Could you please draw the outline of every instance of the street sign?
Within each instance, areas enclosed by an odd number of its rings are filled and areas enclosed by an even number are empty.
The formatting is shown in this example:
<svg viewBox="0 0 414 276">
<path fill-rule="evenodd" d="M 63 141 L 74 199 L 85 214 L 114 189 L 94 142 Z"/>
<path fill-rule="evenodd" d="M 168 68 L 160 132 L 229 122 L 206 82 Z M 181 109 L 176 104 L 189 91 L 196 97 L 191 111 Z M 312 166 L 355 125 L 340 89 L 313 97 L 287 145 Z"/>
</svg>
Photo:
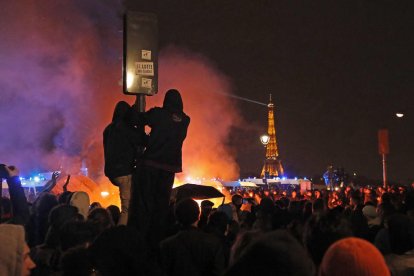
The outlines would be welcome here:
<svg viewBox="0 0 414 276">
<path fill-rule="evenodd" d="M 124 45 L 123 68 L 123 93 L 131 95 L 135 95 L 139 94 L 152 95 L 156 94 L 158 90 L 158 36 L 157 19 L 154 14 L 128 11 L 124 19 Z"/>
<path fill-rule="evenodd" d="M 389 154 L 389 140 L 388 129 L 380 129 L 378 132 L 378 145 L 379 153 L 380 155 Z"/>
</svg>

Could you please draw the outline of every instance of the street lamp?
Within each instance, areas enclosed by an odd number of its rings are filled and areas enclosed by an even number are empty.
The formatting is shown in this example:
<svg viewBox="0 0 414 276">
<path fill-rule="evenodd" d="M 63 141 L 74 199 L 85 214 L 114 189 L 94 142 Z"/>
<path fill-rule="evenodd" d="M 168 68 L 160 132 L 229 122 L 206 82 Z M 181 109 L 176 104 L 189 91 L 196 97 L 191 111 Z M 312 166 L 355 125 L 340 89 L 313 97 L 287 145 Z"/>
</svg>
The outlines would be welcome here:
<svg viewBox="0 0 414 276">
<path fill-rule="evenodd" d="M 270 139 L 270 136 L 266 134 L 262 135 L 261 134 L 260 139 L 261 143 L 265 146 L 269 143 Z"/>
<path fill-rule="evenodd" d="M 267 164 L 267 155 L 264 161 L 264 178 L 263 180 L 265 185 L 267 185 L 269 189 L 269 187 L 267 181 L 268 176 L 269 178 L 269 174 Z M 270 136 L 266 134 L 264 134 L 260 136 L 260 140 L 262 144 L 266 147 L 270 140 Z"/>
</svg>

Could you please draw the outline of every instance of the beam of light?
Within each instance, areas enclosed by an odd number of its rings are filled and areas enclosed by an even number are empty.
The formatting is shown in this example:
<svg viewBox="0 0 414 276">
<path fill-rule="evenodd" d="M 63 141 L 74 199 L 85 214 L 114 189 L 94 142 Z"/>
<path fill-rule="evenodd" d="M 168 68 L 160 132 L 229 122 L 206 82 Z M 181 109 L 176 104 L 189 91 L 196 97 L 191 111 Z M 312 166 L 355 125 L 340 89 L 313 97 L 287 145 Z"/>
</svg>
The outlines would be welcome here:
<svg viewBox="0 0 414 276">
<path fill-rule="evenodd" d="M 267 106 L 267 105 L 268 104 L 257 101 L 253 100 L 247 98 L 234 95 L 226 93 L 214 91 L 213 93 L 215 93 L 223 95 L 240 100 L 253 103 L 264 106 L 268 107 Z"/>
</svg>

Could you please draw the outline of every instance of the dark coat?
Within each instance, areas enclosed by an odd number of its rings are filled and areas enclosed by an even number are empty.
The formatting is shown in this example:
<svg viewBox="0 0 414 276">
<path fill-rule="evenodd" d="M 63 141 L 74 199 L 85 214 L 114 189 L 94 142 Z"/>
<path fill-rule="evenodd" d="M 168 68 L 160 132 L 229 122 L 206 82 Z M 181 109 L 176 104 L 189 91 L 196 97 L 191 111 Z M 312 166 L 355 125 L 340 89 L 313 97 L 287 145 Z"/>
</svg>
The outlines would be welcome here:
<svg viewBox="0 0 414 276">
<path fill-rule="evenodd" d="M 149 136 L 146 150 L 144 154 L 144 160 L 147 165 L 175 173 L 182 171 L 182 146 L 187 134 L 187 130 L 190 122 L 190 117 L 183 112 L 183 103 L 180 95 L 177 90 L 169 90 L 165 96 L 163 106 L 162 108 L 156 107 L 151 109 L 144 114 L 144 123 L 152 128 Z"/>
<path fill-rule="evenodd" d="M 177 275 L 190 275 L 194 276 L 203 275 L 221 275 L 221 274 L 225 268 L 225 258 L 222 246 L 220 242 L 215 236 L 206 233 L 196 228 L 193 227 L 188 229 L 180 231 L 179 233 L 161 242 L 161 259 L 162 265 L 167 275 L 173 276 Z"/>
<path fill-rule="evenodd" d="M 145 133 L 142 128 L 140 133 L 139 128 L 135 128 L 127 122 L 129 114 L 130 116 L 131 108 L 128 103 L 121 101 L 115 107 L 112 121 L 105 129 L 103 133 L 103 139 L 105 163 L 104 173 L 109 179 L 132 174 L 137 156 L 138 152 L 138 147 L 145 143 Z"/>
</svg>

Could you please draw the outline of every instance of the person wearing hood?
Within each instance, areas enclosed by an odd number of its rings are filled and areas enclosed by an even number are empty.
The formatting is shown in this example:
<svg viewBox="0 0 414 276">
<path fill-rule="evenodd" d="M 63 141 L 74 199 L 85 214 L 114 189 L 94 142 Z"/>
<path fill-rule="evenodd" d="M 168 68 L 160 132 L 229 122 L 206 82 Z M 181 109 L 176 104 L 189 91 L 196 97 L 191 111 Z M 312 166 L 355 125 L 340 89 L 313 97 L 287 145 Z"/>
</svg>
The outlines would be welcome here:
<svg viewBox="0 0 414 276">
<path fill-rule="evenodd" d="M 104 172 L 113 184 L 119 187 L 121 203 L 121 213 L 119 221 L 119 225 L 126 225 L 128 218 L 128 212 L 130 201 L 131 193 L 132 173 L 136 165 L 136 160 L 138 156 L 138 149 L 140 145 L 144 144 L 145 139 L 145 135 L 144 131 L 140 132 L 138 127 L 135 130 L 131 123 L 130 125 L 131 106 L 124 101 L 120 101 L 116 105 L 111 123 L 106 127 L 103 133 L 103 140 L 105 164 Z"/>
<path fill-rule="evenodd" d="M 142 116 L 145 124 L 151 128 L 143 158 L 143 164 L 138 169 L 133 182 L 133 194 L 131 206 L 131 211 L 134 213 L 130 215 L 131 225 L 137 227 L 147 239 L 151 246 L 156 246 L 163 237 L 163 230 L 166 226 L 167 217 L 169 212 L 169 202 L 175 174 L 182 171 L 182 146 L 187 134 L 187 130 L 190 122 L 190 117 L 183 112 L 183 102 L 179 91 L 171 89 L 166 92 L 163 104 L 163 107 L 155 107 L 142 114 L 137 114 L 137 116 Z"/>
<path fill-rule="evenodd" d="M 2 224 L 0 227 L 0 269 L 1 275 L 16 276 L 25 276 L 30 275 L 30 271 L 36 266 L 29 254 L 30 250 L 28 246 L 25 241 L 25 232 L 23 226 L 17 225 Z"/>
</svg>

